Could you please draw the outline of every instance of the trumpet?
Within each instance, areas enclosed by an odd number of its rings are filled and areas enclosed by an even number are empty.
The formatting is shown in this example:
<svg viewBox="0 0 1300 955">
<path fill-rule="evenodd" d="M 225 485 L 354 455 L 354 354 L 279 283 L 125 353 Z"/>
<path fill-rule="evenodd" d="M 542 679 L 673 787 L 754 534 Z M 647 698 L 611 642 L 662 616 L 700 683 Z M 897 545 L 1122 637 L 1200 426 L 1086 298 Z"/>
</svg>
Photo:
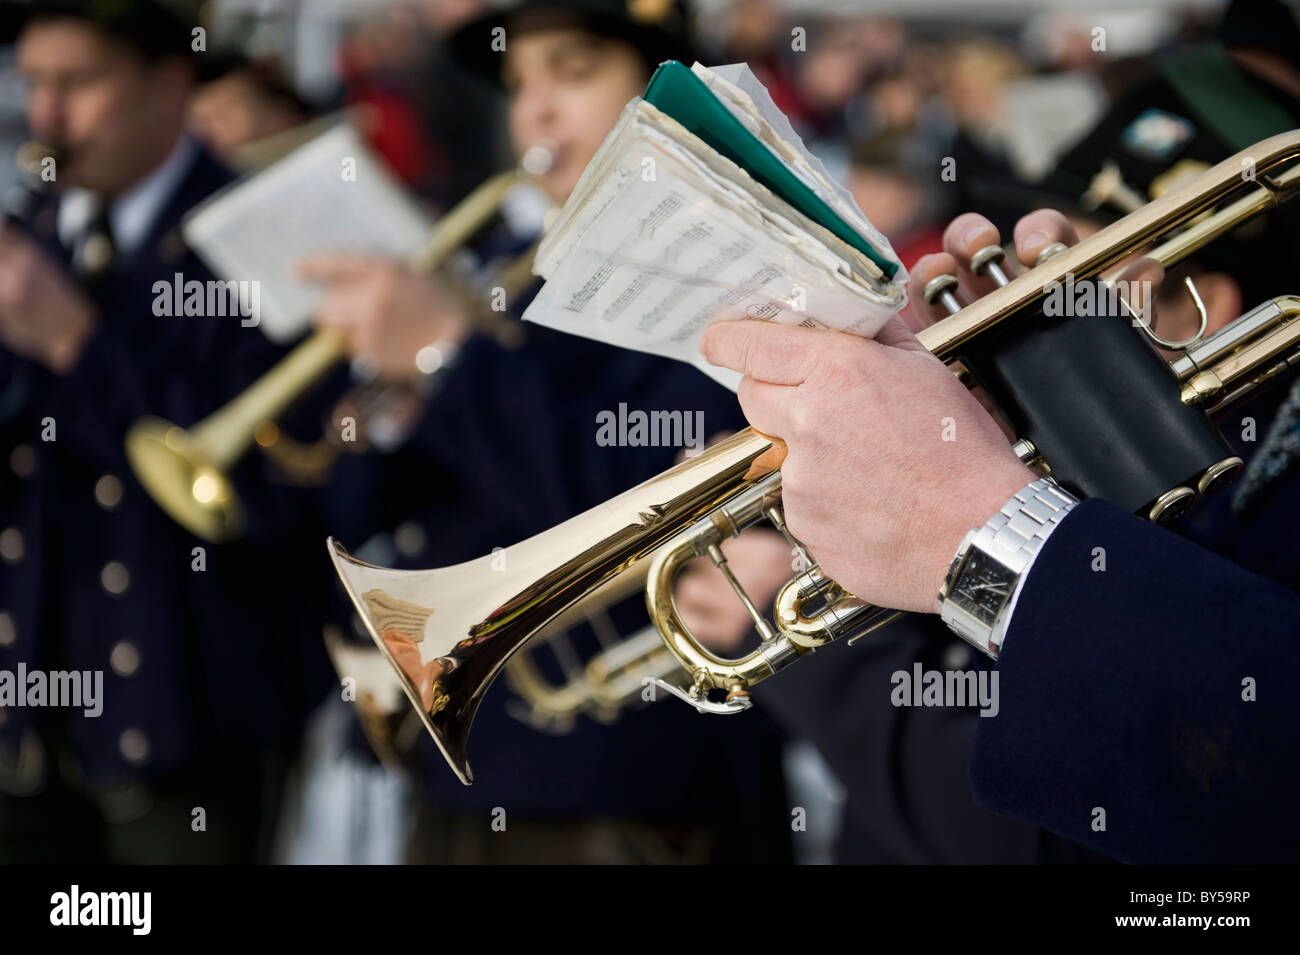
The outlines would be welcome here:
<svg viewBox="0 0 1300 955">
<path fill-rule="evenodd" d="M 518 719 L 540 731 L 561 735 L 571 731 L 579 716 L 586 716 L 601 723 L 612 723 L 627 709 L 641 700 L 653 699 L 653 691 L 647 696 L 647 681 L 655 686 L 670 685 L 680 690 L 690 685 L 690 677 L 664 643 L 656 627 L 650 624 L 627 637 L 603 641 L 603 648 L 587 661 L 580 661 L 571 652 L 559 655 L 565 671 L 565 682 L 555 684 L 542 674 L 533 658 L 534 648 L 513 657 L 506 666 L 505 679 L 520 699 L 507 704 L 508 711 Z"/>
<path fill-rule="evenodd" d="M 666 645 L 689 676 L 690 687 L 661 686 L 703 712 L 736 713 L 749 708 L 751 688 L 825 643 L 844 637 L 859 638 L 899 615 L 857 598 L 826 577 L 786 529 L 779 496 L 783 441 L 748 429 L 601 505 L 504 551 L 509 575 L 492 570 L 493 554 L 458 566 L 401 572 L 356 561 L 332 538 L 327 545 L 337 571 L 368 630 L 388 658 L 426 728 L 461 781 L 472 782 L 466 747 L 475 710 L 496 674 L 561 614 L 610 582 L 647 564 L 646 605 Z M 1016 448 L 1024 459 L 1046 464 L 1062 484 L 1086 496 L 1101 496 L 1153 519 L 1169 519 L 1194 496 L 1223 487 L 1241 467 L 1212 424 L 1214 416 L 1300 365 L 1300 298 L 1285 296 L 1265 304 L 1206 339 L 1186 344 L 1172 365 L 1124 321 L 1048 321 L 1040 308 L 1054 283 L 1095 281 L 1141 251 L 1166 267 L 1292 197 L 1300 186 L 1300 130 L 1265 139 L 1028 271 L 920 333 L 922 343 L 944 362 L 960 361 L 995 399 L 1014 400 L 1012 422 L 1024 435 Z M 681 621 L 673 602 L 673 583 L 685 560 L 707 555 L 720 567 L 755 620 L 761 645 L 742 659 L 722 659 L 701 646 Z M 719 543 L 764 518 L 788 536 L 806 567 L 778 593 L 771 621 L 760 613 L 729 572 Z M 1099 392 L 1095 406 L 1107 426 L 1080 433 L 1076 412 L 1050 400 L 1063 373 Z M 1104 387 L 1113 374 L 1125 387 Z M 1035 323 L 1012 320 L 1039 313 Z"/>
<path fill-rule="evenodd" d="M 34 140 L 21 144 L 15 155 L 15 162 L 19 172 L 17 179 L 5 193 L 2 210 L 4 221 L 18 224 L 24 223 L 31 217 L 36 205 L 46 193 L 51 179 L 46 176 L 47 164 L 57 164 L 64 152 L 58 147 Z"/>
<path fill-rule="evenodd" d="M 243 507 L 228 472 L 256 441 L 266 447 L 289 443 L 280 437 L 273 421 L 346 355 L 343 338 L 335 329 L 319 329 L 307 337 L 245 391 L 216 412 L 187 429 L 153 416 L 136 421 L 126 435 L 126 452 L 133 471 L 153 499 L 175 522 L 208 541 L 219 542 L 236 538 L 243 529 Z M 524 173 L 512 169 L 489 178 L 440 220 L 429 240 L 407 263 L 416 272 L 429 273 L 438 269 L 498 212 L 510 190 L 526 178 Z M 506 341 L 519 330 L 503 314 L 481 309 L 468 309 L 470 316 Z M 271 453 L 287 465 L 302 461 L 301 470 L 319 472 L 322 465 L 321 448 L 286 449 Z M 509 273 L 514 292 L 532 278 L 526 269 L 511 268 Z M 324 449 L 324 467 L 332 459 L 328 449 Z"/>
<path fill-rule="evenodd" d="M 617 632 L 606 611 L 612 605 L 644 589 L 648 565 L 641 564 L 562 615 L 524 651 L 511 658 L 505 668 L 505 680 L 518 697 L 507 704 L 508 713 L 539 731 L 558 735 L 571 731 L 580 716 L 604 723 L 613 723 L 627 708 L 656 697 L 646 686 L 672 685 L 680 690 L 689 686 L 690 678 L 651 624 L 624 638 Z M 581 659 L 566 631 L 573 623 L 586 620 L 600 645 L 600 650 L 585 660 Z M 559 681 L 549 680 L 535 658 L 544 645 L 552 650 L 564 678 Z"/>
</svg>

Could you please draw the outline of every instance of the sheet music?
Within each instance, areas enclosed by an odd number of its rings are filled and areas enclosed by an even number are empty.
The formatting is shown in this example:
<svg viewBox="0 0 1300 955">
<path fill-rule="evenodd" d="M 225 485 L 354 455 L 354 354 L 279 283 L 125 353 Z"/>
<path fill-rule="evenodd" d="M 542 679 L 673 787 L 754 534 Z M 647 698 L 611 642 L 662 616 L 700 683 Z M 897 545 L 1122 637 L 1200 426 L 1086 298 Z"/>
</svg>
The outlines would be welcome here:
<svg viewBox="0 0 1300 955">
<path fill-rule="evenodd" d="M 734 318 L 823 326 L 871 337 L 905 303 L 903 271 L 890 283 L 864 255 L 800 213 L 652 105 L 640 99 L 632 100 L 588 167 L 540 246 L 533 270 L 548 279 L 524 318 L 567 332 L 691 363 L 727 387 L 737 388 L 739 375 L 707 364 L 699 353 L 699 341 L 710 322 Z M 854 207 L 856 219 L 870 228 L 864 215 Z"/>
<path fill-rule="evenodd" d="M 320 252 L 357 252 L 404 259 L 414 254 L 427 240 L 433 222 L 375 158 L 350 125 L 342 124 L 331 129 L 265 170 L 238 183 L 205 202 L 188 217 L 183 228 L 187 242 L 219 276 L 228 280 L 260 282 L 262 331 L 275 341 L 286 341 L 303 333 L 321 295 L 320 287 L 297 279 L 296 266 L 306 256 Z"/>
<path fill-rule="evenodd" d="M 887 239 L 867 220 L 847 187 L 829 174 L 821 160 L 810 152 L 772 97 L 745 62 L 708 68 L 696 61 L 693 70 L 730 110 L 791 168 L 814 192 L 875 248 L 887 252 L 890 258 L 897 258 Z"/>
</svg>

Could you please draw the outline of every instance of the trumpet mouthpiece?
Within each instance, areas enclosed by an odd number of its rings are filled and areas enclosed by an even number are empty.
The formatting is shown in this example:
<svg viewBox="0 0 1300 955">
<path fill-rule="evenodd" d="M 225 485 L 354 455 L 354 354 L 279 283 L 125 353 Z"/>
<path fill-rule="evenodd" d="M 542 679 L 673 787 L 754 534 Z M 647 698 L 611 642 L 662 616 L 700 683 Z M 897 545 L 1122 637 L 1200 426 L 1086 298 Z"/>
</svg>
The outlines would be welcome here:
<svg viewBox="0 0 1300 955">
<path fill-rule="evenodd" d="M 23 173 L 34 178 L 40 177 L 46 160 L 52 160 L 57 164 L 63 157 L 66 151 L 60 147 L 42 142 L 33 140 L 25 143 L 19 147 L 16 156 L 16 164 Z"/>
<path fill-rule="evenodd" d="M 530 176 L 539 177 L 545 175 L 553 165 L 555 155 L 551 149 L 543 145 L 533 145 L 524 154 L 520 162 L 521 169 Z"/>
</svg>

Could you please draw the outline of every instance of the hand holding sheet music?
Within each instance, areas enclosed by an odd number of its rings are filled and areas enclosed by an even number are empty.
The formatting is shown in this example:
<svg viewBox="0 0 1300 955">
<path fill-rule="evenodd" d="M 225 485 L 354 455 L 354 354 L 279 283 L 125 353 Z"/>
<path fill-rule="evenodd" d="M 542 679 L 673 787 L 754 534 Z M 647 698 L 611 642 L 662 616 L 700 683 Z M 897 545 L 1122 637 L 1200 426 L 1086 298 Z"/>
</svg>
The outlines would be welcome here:
<svg viewBox="0 0 1300 955">
<path fill-rule="evenodd" d="M 715 320 L 738 318 L 822 326 L 870 336 L 904 305 L 906 276 L 886 241 L 804 146 L 745 66 L 688 71 L 672 61 L 660 67 L 643 98 L 633 100 L 602 145 L 542 242 L 533 270 L 548 280 L 524 317 L 564 331 L 692 363 L 732 389 L 740 376 L 706 364 L 697 351 L 702 332 Z"/>
<path fill-rule="evenodd" d="M 252 280 L 261 285 L 262 331 L 275 341 L 288 341 L 304 332 L 323 294 L 320 286 L 303 280 L 298 268 L 302 259 L 318 253 L 347 252 L 406 259 L 427 241 L 433 220 L 411 199 L 349 124 L 329 129 L 262 172 L 242 180 L 203 203 L 187 217 L 184 229 L 186 240 L 217 274 L 229 279 Z"/>
</svg>

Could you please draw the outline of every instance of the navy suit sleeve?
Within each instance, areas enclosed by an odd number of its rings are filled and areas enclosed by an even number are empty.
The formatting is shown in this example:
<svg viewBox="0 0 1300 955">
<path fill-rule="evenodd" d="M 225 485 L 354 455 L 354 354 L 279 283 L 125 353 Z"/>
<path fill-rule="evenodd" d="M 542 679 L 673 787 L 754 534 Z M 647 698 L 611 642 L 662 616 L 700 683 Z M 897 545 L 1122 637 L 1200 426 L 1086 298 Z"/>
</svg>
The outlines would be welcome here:
<svg viewBox="0 0 1300 955">
<path fill-rule="evenodd" d="M 846 790 L 846 829 L 854 832 L 839 861 L 921 864 L 1009 864 L 1088 863 L 1101 861 L 1086 849 L 1018 820 L 984 811 L 973 800 L 966 774 L 977 725 L 998 717 L 981 715 L 976 707 L 894 705 L 894 674 L 911 673 L 917 663 L 925 670 L 978 669 L 974 653 L 932 616 L 910 615 L 850 647 L 843 640 L 822 648 L 756 691 L 759 703 L 792 735 L 812 741 Z"/>
<path fill-rule="evenodd" d="M 1001 708 L 997 718 L 978 720 L 970 771 L 976 799 L 988 809 L 1026 819 L 1124 861 L 1143 863 L 1293 861 L 1300 844 L 1289 806 L 1300 777 L 1295 745 L 1300 667 L 1300 595 L 1100 501 L 1082 503 L 1049 538 L 1029 573 L 999 659 Z"/>
<path fill-rule="evenodd" d="M 926 670 L 969 667 L 975 656 L 934 617 L 911 615 L 849 647 L 844 641 L 827 645 L 755 692 L 759 702 L 790 734 L 812 741 L 846 790 L 846 828 L 855 834 L 838 861 L 925 864 L 1018 864 L 1098 861 L 1089 851 L 1020 821 L 986 812 L 975 804 L 966 776 L 976 725 L 990 719 L 973 707 L 899 707 L 892 702 L 895 673 L 911 673 L 916 663 Z"/>
</svg>

